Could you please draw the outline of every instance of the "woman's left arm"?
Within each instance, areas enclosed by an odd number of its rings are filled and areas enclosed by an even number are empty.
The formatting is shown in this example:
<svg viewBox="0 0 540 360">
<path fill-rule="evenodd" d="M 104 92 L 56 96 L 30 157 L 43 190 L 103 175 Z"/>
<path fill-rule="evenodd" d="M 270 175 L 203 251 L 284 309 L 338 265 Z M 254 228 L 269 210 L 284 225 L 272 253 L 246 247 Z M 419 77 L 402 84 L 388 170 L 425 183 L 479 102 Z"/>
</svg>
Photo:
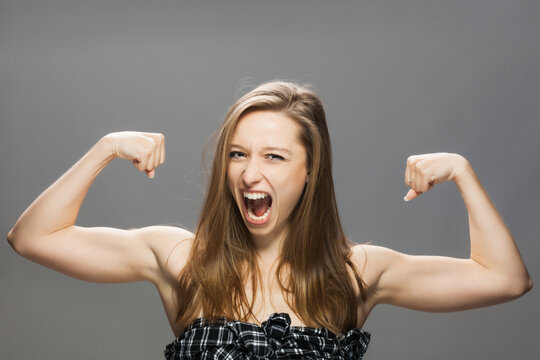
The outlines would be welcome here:
<svg viewBox="0 0 540 360">
<path fill-rule="evenodd" d="M 438 153 L 412 156 L 408 158 L 405 174 L 405 183 L 411 188 L 403 200 L 408 201 L 429 190 L 436 184 L 446 181 L 454 181 L 463 197 L 468 213 L 470 233 L 470 259 L 463 259 L 435 256 L 413 256 L 374 246 L 365 246 L 368 268 L 374 281 L 375 303 L 387 303 L 427 311 L 453 311 L 485 306 L 510 300 L 521 296 L 532 288 L 532 282 L 513 237 L 486 192 L 468 161 L 459 154 Z"/>
</svg>

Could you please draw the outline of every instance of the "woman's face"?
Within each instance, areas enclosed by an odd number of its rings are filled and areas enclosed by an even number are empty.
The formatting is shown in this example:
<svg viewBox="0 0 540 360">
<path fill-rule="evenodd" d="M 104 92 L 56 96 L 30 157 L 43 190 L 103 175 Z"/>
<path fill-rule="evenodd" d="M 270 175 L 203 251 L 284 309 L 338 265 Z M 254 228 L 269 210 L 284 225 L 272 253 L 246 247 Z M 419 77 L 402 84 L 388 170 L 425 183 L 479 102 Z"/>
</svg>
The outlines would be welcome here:
<svg viewBox="0 0 540 360">
<path fill-rule="evenodd" d="M 300 127 L 295 121 L 280 113 L 269 111 L 255 111 L 243 116 L 237 124 L 231 142 L 227 177 L 229 188 L 235 199 L 248 229 L 254 237 L 275 238 L 281 237 L 288 224 L 288 220 L 303 191 L 307 178 L 306 152 L 299 139 Z"/>
</svg>

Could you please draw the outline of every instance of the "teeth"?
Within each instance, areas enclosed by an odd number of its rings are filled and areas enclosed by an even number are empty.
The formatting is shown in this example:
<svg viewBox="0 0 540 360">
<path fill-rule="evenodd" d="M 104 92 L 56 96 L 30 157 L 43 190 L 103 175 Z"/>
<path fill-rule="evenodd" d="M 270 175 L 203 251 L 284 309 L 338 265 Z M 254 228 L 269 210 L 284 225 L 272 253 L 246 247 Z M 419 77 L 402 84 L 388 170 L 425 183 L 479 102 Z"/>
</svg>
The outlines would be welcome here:
<svg viewBox="0 0 540 360">
<path fill-rule="evenodd" d="M 243 196 L 249 199 L 253 200 L 266 198 L 268 195 L 269 194 L 258 192 L 250 192 L 244 191 L 243 194 Z"/>
<path fill-rule="evenodd" d="M 257 221 L 262 221 L 267 219 L 269 215 L 270 211 L 270 207 L 268 207 L 268 208 L 264 214 L 260 216 L 256 216 L 253 212 L 253 210 L 248 204 L 247 207 L 247 212 L 250 219 Z M 259 192 L 252 192 L 244 191 L 243 194 L 244 197 L 251 200 L 263 199 L 269 196 L 267 193 Z"/>
<path fill-rule="evenodd" d="M 270 208 L 268 208 L 266 212 L 262 215 L 260 216 L 256 216 L 252 211 L 252 209 L 248 208 L 248 211 L 247 211 L 250 218 L 256 221 L 260 221 L 264 220 L 268 217 L 270 210 Z"/>
</svg>

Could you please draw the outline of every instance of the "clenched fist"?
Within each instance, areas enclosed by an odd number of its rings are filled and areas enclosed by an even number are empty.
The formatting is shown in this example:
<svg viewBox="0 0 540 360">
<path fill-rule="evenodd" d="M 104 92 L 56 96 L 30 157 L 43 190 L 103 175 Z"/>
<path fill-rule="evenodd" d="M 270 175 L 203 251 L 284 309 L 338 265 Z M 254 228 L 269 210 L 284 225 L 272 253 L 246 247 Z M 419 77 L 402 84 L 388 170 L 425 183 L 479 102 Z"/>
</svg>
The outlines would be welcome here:
<svg viewBox="0 0 540 360">
<path fill-rule="evenodd" d="M 112 155 L 119 158 L 131 160 L 136 168 L 140 171 L 144 171 L 150 179 L 155 176 L 155 169 L 165 161 L 165 139 L 163 135 L 159 133 L 149 133 L 129 131 L 110 133 L 102 138 L 108 145 Z"/>
<path fill-rule="evenodd" d="M 463 156 L 452 153 L 433 153 L 429 154 L 415 155 L 408 157 L 406 164 L 405 177 L 405 182 L 410 188 L 403 200 L 408 201 L 429 190 L 436 184 L 450 180 L 454 181 L 457 173 L 467 164 L 467 160 Z"/>
</svg>

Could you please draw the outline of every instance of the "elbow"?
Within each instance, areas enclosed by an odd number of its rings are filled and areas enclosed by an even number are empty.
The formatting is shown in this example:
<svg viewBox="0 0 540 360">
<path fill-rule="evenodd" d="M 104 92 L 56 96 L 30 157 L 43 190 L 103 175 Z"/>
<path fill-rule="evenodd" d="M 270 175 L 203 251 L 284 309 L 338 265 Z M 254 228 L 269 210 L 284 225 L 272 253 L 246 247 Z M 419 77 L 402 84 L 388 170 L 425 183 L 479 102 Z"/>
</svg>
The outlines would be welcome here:
<svg viewBox="0 0 540 360">
<path fill-rule="evenodd" d="M 514 279 L 513 283 L 507 287 L 508 295 L 510 299 L 514 299 L 518 298 L 522 296 L 531 290 L 533 286 L 532 278 L 527 274 L 518 280 Z"/>
<path fill-rule="evenodd" d="M 24 256 L 25 250 L 23 243 L 20 238 L 17 234 L 16 228 L 15 227 L 11 229 L 7 235 L 7 240 L 10 245 L 19 255 Z"/>
<path fill-rule="evenodd" d="M 531 290 L 533 286 L 533 282 L 531 277 L 529 276 L 527 276 L 526 284 L 523 291 L 522 295 Z"/>
<path fill-rule="evenodd" d="M 7 235 L 7 240 L 11 247 L 15 249 L 16 249 L 16 239 L 14 231 L 14 229 L 11 229 Z"/>
</svg>

